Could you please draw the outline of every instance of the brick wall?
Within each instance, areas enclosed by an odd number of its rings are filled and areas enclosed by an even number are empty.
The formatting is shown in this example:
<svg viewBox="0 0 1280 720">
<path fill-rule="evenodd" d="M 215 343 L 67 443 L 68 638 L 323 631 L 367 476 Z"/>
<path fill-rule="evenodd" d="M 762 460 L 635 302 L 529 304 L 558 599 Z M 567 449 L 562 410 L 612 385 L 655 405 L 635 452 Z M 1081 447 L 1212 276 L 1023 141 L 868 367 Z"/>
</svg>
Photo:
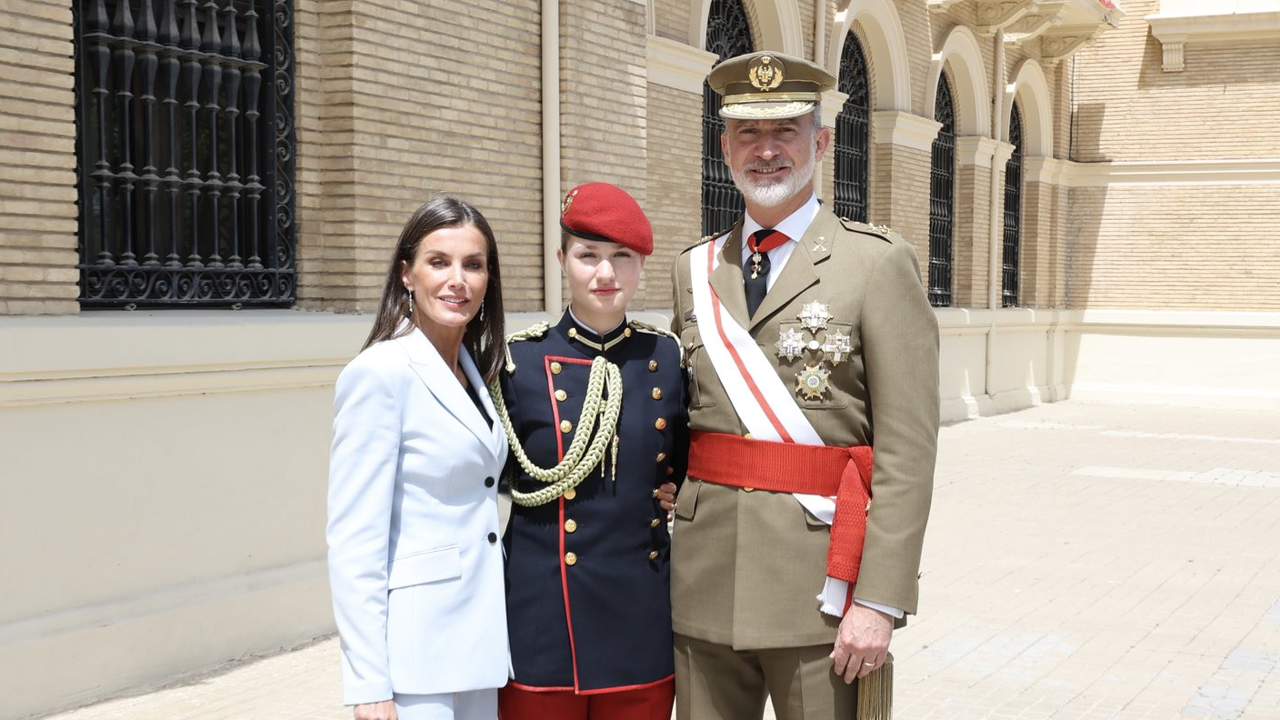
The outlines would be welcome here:
<svg viewBox="0 0 1280 720">
<path fill-rule="evenodd" d="M 509 310 L 541 308 L 541 203 L 540 8 L 534 0 L 436 0 L 408 3 L 395 0 L 370 0 L 356 4 L 308 2 L 299 27 L 300 120 L 300 301 L 304 307 L 367 311 L 376 305 L 392 247 L 405 220 L 418 205 L 439 191 L 457 194 L 477 205 L 492 223 L 502 251 L 505 299 Z"/>
<path fill-rule="evenodd" d="M 5 0 L 0 6 L 0 315 L 61 314 L 78 312 L 77 232 L 73 38 L 71 5 L 21 0 Z"/>
<path fill-rule="evenodd" d="M 675 40 L 686 44 L 689 40 L 692 25 L 696 20 L 691 14 L 691 7 L 688 0 L 653 0 L 655 32 L 657 36 Z"/>
<path fill-rule="evenodd" d="M 664 309 L 671 307 L 670 267 L 679 252 L 700 239 L 701 192 L 702 95 L 651 84 L 648 88 L 648 122 L 647 147 L 648 167 L 646 212 L 653 226 L 655 238 L 655 254 L 646 262 L 646 286 L 636 300 L 644 307 Z"/>
<path fill-rule="evenodd" d="M 926 0 L 896 0 L 896 5 L 903 28 L 908 54 L 912 87 L 911 95 L 913 113 L 924 114 L 924 102 L 932 54 L 931 19 Z"/>
<path fill-rule="evenodd" d="M 1162 49 L 1143 18 L 1157 10 L 1156 0 L 1135 0 L 1125 5 L 1127 15 L 1119 28 L 1103 35 L 1096 44 L 1077 53 L 1075 160 L 1087 162 L 1107 160 L 1174 160 L 1267 157 L 1280 157 L 1280 132 L 1276 132 L 1276 118 L 1280 117 L 1280 44 L 1272 40 L 1243 40 L 1217 44 L 1188 43 L 1185 48 L 1185 71 L 1166 74 L 1161 67 Z"/>
<path fill-rule="evenodd" d="M 1273 185 L 1195 187 L 1184 185 L 1169 185 L 1156 188 L 1148 186 L 1119 186 L 1072 189 L 1069 235 L 1071 239 L 1072 269 L 1070 301 L 1072 307 L 1118 307 L 1123 308 L 1280 311 L 1280 260 L 1276 259 L 1275 228 L 1280 227 L 1280 208 Z"/>
</svg>

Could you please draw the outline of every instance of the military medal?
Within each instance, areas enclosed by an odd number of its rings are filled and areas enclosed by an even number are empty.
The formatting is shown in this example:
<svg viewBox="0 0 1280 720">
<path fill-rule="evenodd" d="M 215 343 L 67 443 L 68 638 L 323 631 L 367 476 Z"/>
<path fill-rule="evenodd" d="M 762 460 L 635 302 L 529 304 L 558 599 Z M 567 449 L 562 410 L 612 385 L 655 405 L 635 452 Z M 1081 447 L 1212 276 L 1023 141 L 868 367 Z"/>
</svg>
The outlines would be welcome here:
<svg viewBox="0 0 1280 720">
<path fill-rule="evenodd" d="M 796 377 L 797 382 L 796 391 L 806 400 L 819 400 L 828 392 L 830 371 L 820 365 L 806 365 L 803 370 L 797 372 Z"/>
<path fill-rule="evenodd" d="M 801 333 L 797 330 L 793 328 L 787 328 L 782 331 L 777 342 L 777 350 L 779 358 L 784 358 L 788 361 L 793 361 L 801 356 L 806 344 Z"/>
<path fill-rule="evenodd" d="M 826 328 L 827 323 L 832 317 L 828 305 L 815 300 L 804 305 L 801 313 L 797 316 L 803 326 L 812 332 L 816 332 Z"/>
<path fill-rule="evenodd" d="M 833 365 L 837 365 L 845 360 L 850 353 L 852 349 L 850 336 L 838 330 L 829 330 L 826 335 L 825 341 L 820 348 L 831 361 Z"/>
</svg>

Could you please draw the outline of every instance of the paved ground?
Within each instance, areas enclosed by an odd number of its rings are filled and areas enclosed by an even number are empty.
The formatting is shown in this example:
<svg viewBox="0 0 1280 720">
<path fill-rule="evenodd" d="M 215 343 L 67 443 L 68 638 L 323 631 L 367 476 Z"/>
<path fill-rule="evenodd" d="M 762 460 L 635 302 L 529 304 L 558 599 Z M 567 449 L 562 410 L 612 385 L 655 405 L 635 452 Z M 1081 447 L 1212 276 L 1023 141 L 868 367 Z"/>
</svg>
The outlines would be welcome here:
<svg viewBox="0 0 1280 720">
<path fill-rule="evenodd" d="M 1149 407 L 1129 408 L 1062 403 L 944 428 L 932 521 L 926 546 L 921 617 L 894 639 L 898 662 L 897 719 L 1145 719 L 1280 720 L 1280 421 L 1270 414 Z M 339 703 L 336 643 L 330 640 L 290 653 L 233 666 L 197 681 L 56 716 L 60 720 L 237 720 L 250 718 L 340 720 L 351 716 Z"/>
</svg>

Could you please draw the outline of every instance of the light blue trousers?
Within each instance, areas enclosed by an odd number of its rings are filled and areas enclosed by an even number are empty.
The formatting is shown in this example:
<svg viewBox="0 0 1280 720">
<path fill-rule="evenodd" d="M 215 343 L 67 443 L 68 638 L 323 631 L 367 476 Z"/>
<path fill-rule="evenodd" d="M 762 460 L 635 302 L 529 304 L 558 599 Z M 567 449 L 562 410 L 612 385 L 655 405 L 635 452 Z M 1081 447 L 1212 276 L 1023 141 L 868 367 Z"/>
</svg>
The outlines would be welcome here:
<svg viewBox="0 0 1280 720">
<path fill-rule="evenodd" d="M 485 689 L 466 692 L 424 695 L 406 694 L 395 694 L 394 699 L 399 720 L 497 720 L 497 689 Z"/>
</svg>

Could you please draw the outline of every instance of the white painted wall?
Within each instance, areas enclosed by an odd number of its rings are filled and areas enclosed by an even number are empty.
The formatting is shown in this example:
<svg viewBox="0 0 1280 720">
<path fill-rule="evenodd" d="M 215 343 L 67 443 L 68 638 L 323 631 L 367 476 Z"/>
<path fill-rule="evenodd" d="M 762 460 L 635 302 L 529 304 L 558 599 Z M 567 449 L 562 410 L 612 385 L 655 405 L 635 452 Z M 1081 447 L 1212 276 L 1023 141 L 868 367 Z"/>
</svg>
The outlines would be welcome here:
<svg viewBox="0 0 1280 720">
<path fill-rule="evenodd" d="M 363 342 L 372 318 L 285 311 L 195 313 L 84 313 L 76 317 L 0 318 L 0 548 L 0 578 L 0 720 L 80 704 L 248 654 L 271 651 L 332 631 L 322 540 L 333 379 Z M 1280 314 L 940 309 L 942 420 L 952 422 L 1074 396 L 1100 402 L 1156 402 L 1280 409 Z M 508 319 L 513 332 L 547 315 L 521 313 Z M 668 319 L 654 312 L 638 318 L 663 325 Z"/>
</svg>

